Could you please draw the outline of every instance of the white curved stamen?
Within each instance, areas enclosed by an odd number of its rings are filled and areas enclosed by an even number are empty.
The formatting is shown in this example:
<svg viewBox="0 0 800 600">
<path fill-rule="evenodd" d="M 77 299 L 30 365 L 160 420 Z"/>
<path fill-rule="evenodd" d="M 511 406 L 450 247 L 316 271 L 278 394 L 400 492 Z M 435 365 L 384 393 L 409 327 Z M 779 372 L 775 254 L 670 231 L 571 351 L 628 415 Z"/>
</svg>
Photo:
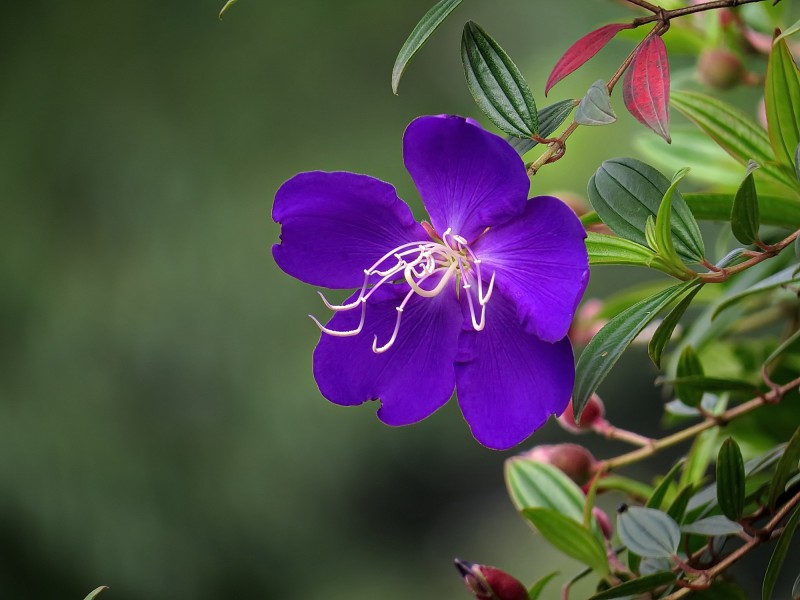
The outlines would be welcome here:
<svg viewBox="0 0 800 600">
<path fill-rule="evenodd" d="M 405 278 L 412 290 L 421 296 L 426 297 L 435 297 L 442 291 L 458 267 L 458 263 L 453 262 L 444 274 L 437 285 L 432 290 L 425 290 L 418 284 L 421 283 L 431 276 L 432 272 L 423 277 L 417 283 L 412 279 L 409 267 L 406 267 L 405 272 Z"/>
<path fill-rule="evenodd" d="M 356 329 L 345 331 L 339 331 L 328 328 L 322 325 L 318 319 L 312 315 L 307 315 L 310 317 L 323 333 L 337 337 L 348 337 L 358 335 L 363 328 L 365 322 L 366 310 L 366 301 L 359 300 L 362 305 L 361 316 L 359 324 Z"/>
<path fill-rule="evenodd" d="M 397 314 L 395 327 L 391 337 L 387 343 L 379 347 L 377 345 L 377 335 L 374 336 L 372 348 L 373 352 L 377 354 L 383 353 L 391 347 L 396 340 L 399 330 L 402 316 L 405 306 L 413 295 L 415 291 L 411 290 L 405 297 L 400 306 L 396 307 Z"/>
</svg>

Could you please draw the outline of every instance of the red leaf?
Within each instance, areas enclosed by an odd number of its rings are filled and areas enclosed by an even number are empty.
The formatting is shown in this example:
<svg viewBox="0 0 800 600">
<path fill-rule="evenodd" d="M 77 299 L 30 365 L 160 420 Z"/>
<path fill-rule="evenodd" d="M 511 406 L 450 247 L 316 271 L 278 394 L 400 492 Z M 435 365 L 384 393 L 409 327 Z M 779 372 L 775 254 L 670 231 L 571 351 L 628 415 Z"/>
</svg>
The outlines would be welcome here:
<svg viewBox="0 0 800 600">
<path fill-rule="evenodd" d="M 660 36 L 654 36 L 642 44 L 636 53 L 625 75 L 623 86 L 623 97 L 626 107 L 634 117 L 670 143 L 669 126 L 669 99 L 670 77 L 666 47 Z"/>
<path fill-rule="evenodd" d="M 572 45 L 559 60 L 553 69 L 546 84 L 545 95 L 559 81 L 577 69 L 590 59 L 601 49 L 621 30 L 630 28 L 631 24 L 610 24 L 593 31 L 581 38 Z"/>
</svg>

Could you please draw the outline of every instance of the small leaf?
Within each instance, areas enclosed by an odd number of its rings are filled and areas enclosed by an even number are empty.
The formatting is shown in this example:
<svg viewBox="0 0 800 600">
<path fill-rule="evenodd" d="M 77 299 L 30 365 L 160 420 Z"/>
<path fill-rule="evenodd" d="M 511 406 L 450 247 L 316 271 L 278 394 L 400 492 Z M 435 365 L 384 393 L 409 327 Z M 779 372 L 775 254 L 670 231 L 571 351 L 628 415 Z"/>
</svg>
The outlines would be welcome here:
<svg viewBox="0 0 800 600">
<path fill-rule="evenodd" d="M 797 200 L 778 196 L 759 194 L 759 208 L 761 224 L 772 225 L 793 229 L 800 228 L 800 204 Z M 731 213 L 733 198 L 730 194 L 718 193 L 688 193 L 682 196 L 696 218 L 702 220 L 728 221 Z"/>
<path fill-rule="evenodd" d="M 685 533 L 700 535 L 709 537 L 735 535 L 743 531 L 742 525 L 721 515 L 716 515 L 681 526 L 681 531 Z"/>
<path fill-rule="evenodd" d="M 733 438 L 729 438 L 721 445 L 718 455 L 716 466 L 716 487 L 719 506 L 725 516 L 735 521 L 741 517 L 744 509 L 745 497 L 745 475 L 743 458 L 738 445 Z"/>
<path fill-rule="evenodd" d="M 505 462 L 505 480 L 510 497 L 518 511 L 528 508 L 542 507 L 557 510 L 577 522 L 582 522 L 585 496 L 579 487 L 559 469 L 548 464 L 528 459 L 523 456 L 514 456 Z"/>
<path fill-rule="evenodd" d="M 689 377 L 703 376 L 704 371 L 699 357 L 691 345 L 687 345 L 680 354 L 677 365 L 676 373 L 677 379 L 681 379 Z M 703 391 L 690 386 L 683 387 L 679 384 L 673 383 L 675 396 L 688 406 L 695 407 L 699 405 L 702 399 Z"/>
<path fill-rule="evenodd" d="M 548 542 L 569 556 L 589 566 L 600 573 L 607 574 L 609 570 L 605 548 L 592 532 L 556 510 L 541 508 L 529 508 L 522 510 L 523 514 L 536 528 Z"/>
<path fill-rule="evenodd" d="M 664 512 L 654 509 L 639 507 L 626 507 L 618 514 L 617 523 L 617 530 L 622 543 L 630 550 L 643 557 L 652 558 L 667 558 L 673 556 L 677 550 L 681 535 L 678 524 Z"/>
<path fill-rule="evenodd" d="M 588 232 L 586 242 L 590 265 L 625 265 L 649 267 L 656 268 L 668 274 L 672 272 L 653 251 L 634 242 L 615 236 L 592 232 Z"/>
<path fill-rule="evenodd" d="M 794 507 L 794 509 L 782 532 L 779 537 L 775 548 L 769 562 L 762 587 L 762 600 L 771 600 L 773 591 L 793 538 L 795 531 L 800 520 L 800 505 Z"/>
<path fill-rule="evenodd" d="M 554 67 L 547 81 L 545 91 L 545 96 L 553 86 L 562 79 L 576 70 L 595 55 L 602 48 L 621 30 L 631 28 L 630 24 L 610 24 L 599 28 L 582 37 L 571 46 L 558 61 Z"/>
<path fill-rule="evenodd" d="M 538 132 L 538 115 L 535 103 L 529 87 L 516 66 L 498 44 L 478 25 L 471 21 L 465 25 L 462 36 L 461 53 L 468 86 L 477 104 L 495 124 L 506 133 L 527 139 Z"/>
<path fill-rule="evenodd" d="M 543 138 L 547 138 L 556 131 L 574 109 L 576 101 L 568 99 L 554 103 L 538 111 L 539 136 Z M 507 139 L 520 155 L 523 155 L 539 144 L 534 139 L 520 138 L 511 134 Z"/>
<path fill-rule="evenodd" d="M 770 484 L 768 495 L 768 504 L 770 508 L 774 508 L 780 495 L 784 493 L 786 483 L 794 472 L 798 470 L 798 461 L 800 461 L 800 427 L 798 427 L 789 441 L 783 454 L 780 458 L 776 467 L 775 473 Z"/>
<path fill-rule="evenodd" d="M 107 586 L 100 586 L 88 594 L 84 600 L 95 600 L 101 592 L 102 592 L 109 589 L 109 587 Z"/>
<path fill-rule="evenodd" d="M 227 1 L 220 11 L 218 17 L 221 20 L 229 9 L 231 8 L 233 4 L 234 4 L 239 0 L 227 0 Z"/>
<path fill-rule="evenodd" d="M 554 572 L 544 576 L 540 579 L 529 588 L 528 593 L 528 600 L 538 600 L 548 583 L 555 577 L 559 575 L 559 572 Z"/>
<path fill-rule="evenodd" d="M 683 521 L 689 502 L 694 492 L 694 488 L 691 484 L 681 488 L 667 509 L 666 513 L 679 524 Z M 685 464 L 690 465 L 690 461 Z"/>
<path fill-rule="evenodd" d="M 672 337 L 674 331 L 683 315 L 690 305 L 698 292 L 702 289 L 702 285 L 699 285 L 686 295 L 669 313 L 659 325 L 648 344 L 648 354 L 656 367 L 660 368 L 662 355 L 665 348 Z"/>
<path fill-rule="evenodd" d="M 765 86 L 765 103 L 769 137 L 775 155 L 780 162 L 790 167 L 795 167 L 794 154 L 800 140 L 800 82 L 800 71 L 794 61 L 786 40 L 782 39 L 773 45 L 769 58 Z"/>
<path fill-rule="evenodd" d="M 420 20 L 404 43 L 396 59 L 392 73 L 392 93 L 397 94 L 400 80 L 408 64 L 431 35 L 463 0 L 440 0 Z"/>
<path fill-rule="evenodd" d="M 610 102 L 610 97 L 606 85 L 602 80 L 598 80 L 590 87 L 585 96 L 581 100 L 575 115 L 575 122 L 581 125 L 592 126 L 605 125 L 614 123 L 617 119 Z"/>
<path fill-rule="evenodd" d="M 754 243 L 758 238 L 758 232 L 760 224 L 758 198 L 752 170 L 758 167 L 752 160 L 748 167 L 747 174 L 735 194 L 731 215 L 731 226 L 734 236 L 740 242 L 747 245 Z"/>
<path fill-rule="evenodd" d="M 669 134 L 669 108 L 670 76 L 666 48 L 661 36 L 654 36 L 641 44 L 626 72 L 623 84 L 623 99 L 629 111 L 636 119 L 662 137 L 669 143 L 671 140 Z"/>
<path fill-rule="evenodd" d="M 675 476 L 680 468 L 684 463 L 684 459 L 682 459 L 675 463 L 668 473 L 663 477 L 647 501 L 646 508 L 660 509 L 664 499 L 673 481 Z"/>
<path fill-rule="evenodd" d="M 666 289 L 646 299 L 635 304 L 612 319 L 593 337 L 580 356 L 577 363 L 575 385 L 573 392 L 573 409 L 578 418 L 589 398 L 636 336 L 666 307 L 698 283 L 692 281 L 688 281 Z"/>
<path fill-rule="evenodd" d="M 670 185 L 662 198 L 657 214 L 655 224 L 655 241 L 658 253 L 665 261 L 677 270 L 685 268 L 676 252 L 673 242 L 673 234 L 671 222 L 673 209 L 672 202 L 676 188 L 680 181 L 685 177 L 689 170 L 688 168 L 684 168 L 675 174 Z"/>
<path fill-rule="evenodd" d="M 607 600 L 618 598 L 635 596 L 665 586 L 672 584 L 677 578 L 676 574 L 668 571 L 664 571 L 636 578 L 620 584 L 590 597 L 589 600 Z"/>
<path fill-rule="evenodd" d="M 712 315 L 712 319 L 716 318 L 720 313 L 729 307 L 753 295 L 772 290 L 791 284 L 800 282 L 800 276 L 795 276 L 794 272 L 797 266 L 793 265 L 763 279 L 757 283 L 738 293 L 730 295 L 717 304 Z"/>
</svg>

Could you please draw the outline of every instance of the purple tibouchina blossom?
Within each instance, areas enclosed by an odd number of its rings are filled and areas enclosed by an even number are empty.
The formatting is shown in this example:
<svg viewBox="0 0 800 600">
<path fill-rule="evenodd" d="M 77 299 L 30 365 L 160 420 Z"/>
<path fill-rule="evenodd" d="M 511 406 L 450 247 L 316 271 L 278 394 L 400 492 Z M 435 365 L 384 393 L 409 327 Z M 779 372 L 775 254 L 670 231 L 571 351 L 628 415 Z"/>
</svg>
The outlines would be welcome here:
<svg viewBox="0 0 800 600">
<path fill-rule="evenodd" d="M 281 242 L 272 248 L 276 263 L 287 273 L 308 284 L 328 288 L 357 290 L 339 306 L 319 296 L 334 315 L 325 326 L 315 319 L 323 333 L 314 353 L 314 375 L 322 395 L 338 405 L 358 405 L 370 400 L 381 400 L 377 416 L 386 424 L 397 426 L 419 422 L 446 403 L 456 387 L 459 406 L 476 439 L 487 447 L 506 450 L 524 440 L 554 414 L 561 414 L 568 404 L 574 380 L 574 361 L 567 332 L 589 277 L 584 228 L 574 213 L 556 197 L 540 196 L 528 200 L 529 182 L 523 161 L 506 141 L 462 117 L 433 116 L 417 118 L 407 127 L 403 142 L 404 161 L 430 217 L 430 224 L 416 222 L 408 206 L 399 199 L 393 186 L 369 176 L 344 172 L 311 172 L 296 174 L 277 191 L 272 217 L 282 225 Z"/>
</svg>

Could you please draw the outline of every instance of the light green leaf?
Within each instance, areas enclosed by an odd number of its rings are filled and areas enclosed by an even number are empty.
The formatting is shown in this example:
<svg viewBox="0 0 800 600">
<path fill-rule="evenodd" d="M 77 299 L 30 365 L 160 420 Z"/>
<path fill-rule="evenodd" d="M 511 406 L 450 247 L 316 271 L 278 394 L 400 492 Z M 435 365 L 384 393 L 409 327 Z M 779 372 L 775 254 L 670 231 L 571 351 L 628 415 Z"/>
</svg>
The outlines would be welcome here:
<svg viewBox="0 0 800 600">
<path fill-rule="evenodd" d="M 774 43 L 768 63 L 765 87 L 765 102 L 769 136 L 775 155 L 779 161 L 788 167 L 794 167 L 794 152 L 800 142 L 800 73 L 785 39 Z"/>
<path fill-rule="evenodd" d="M 690 486 L 697 489 L 703 480 L 709 464 L 713 456 L 717 438 L 719 434 L 718 428 L 713 428 L 703 432 L 696 437 L 689 452 L 687 462 L 680 479 L 679 486 Z"/>
<path fill-rule="evenodd" d="M 579 487 L 559 469 L 549 464 L 531 460 L 519 455 L 508 459 L 505 464 L 505 476 L 507 488 L 511 499 L 518 511 L 528 508 L 536 508 L 541 507 L 557 510 L 577 522 L 582 523 L 585 496 Z"/>
<path fill-rule="evenodd" d="M 532 94 L 527 83 L 516 66 L 496 41 L 489 36 L 479 25 L 471 21 L 465 25 L 462 36 L 461 53 L 468 86 L 474 99 L 483 112 L 504 132 L 520 137 L 529 138 L 538 132 L 538 114 Z"/>
<path fill-rule="evenodd" d="M 617 532 L 623 544 L 630 550 L 642 557 L 655 558 L 667 558 L 673 556 L 677 550 L 681 535 L 679 526 L 670 516 L 663 512 L 655 509 L 639 507 L 623 507 L 617 517 Z"/>
<path fill-rule="evenodd" d="M 685 516 L 689 502 L 694 492 L 694 486 L 690 484 L 680 488 L 678 492 L 665 512 L 678 523 L 682 522 Z M 687 466 L 691 464 L 691 461 L 687 462 Z"/>
<path fill-rule="evenodd" d="M 397 94 L 400 80 L 408 64 L 431 35 L 463 0 L 440 0 L 420 20 L 404 43 L 396 59 L 392 73 L 392 93 Z"/>
<path fill-rule="evenodd" d="M 603 574 L 608 574 L 609 570 L 606 552 L 602 544 L 593 533 L 568 517 L 555 510 L 543 508 L 527 508 L 522 511 L 523 515 L 530 521 L 548 542 L 569 556 L 589 566 L 596 571 Z"/>
<path fill-rule="evenodd" d="M 573 407 L 576 417 L 579 417 L 586 403 L 599 384 L 603 381 L 623 352 L 640 332 L 667 306 L 697 285 L 695 281 L 688 281 L 666 289 L 630 307 L 612 319 L 596 334 L 583 351 L 577 362 L 575 385 L 573 392 Z"/>
<path fill-rule="evenodd" d="M 221 20 L 229 9 L 239 0 L 227 0 L 227 1 L 220 11 L 218 17 Z"/>
<path fill-rule="evenodd" d="M 743 458 L 738 445 L 734 439 L 729 437 L 721 446 L 718 455 L 716 466 L 716 483 L 717 497 L 720 508 L 724 515 L 733 520 L 737 520 L 742 516 L 745 500 L 745 474 Z"/>
<path fill-rule="evenodd" d="M 648 508 L 660 509 L 670 487 L 674 480 L 674 478 L 678 471 L 684 463 L 686 459 L 681 459 L 675 463 L 668 473 L 662 478 L 650 497 L 649 497 L 645 506 Z"/>
<path fill-rule="evenodd" d="M 102 592 L 109 589 L 109 587 L 107 586 L 100 586 L 88 594 L 84 600 L 95 600 L 101 592 Z"/>
<path fill-rule="evenodd" d="M 589 600 L 608 600 L 616 598 L 631 597 L 636 596 L 655 589 L 669 585 L 675 581 L 678 576 L 674 573 L 666 571 L 651 574 L 627 581 L 590 597 Z"/>
<path fill-rule="evenodd" d="M 762 587 L 762 600 L 771 600 L 773 592 L 777 579 L 786 557 L 795 531 L 800 520 L 800 505 L 794 507 L 794 509 L 782 532 L 779 537 L 775 548 L 769 562 Z"/>
<path fill-rule="evenodd" d="M 742 291 L 729 296 L 717 304 L 712 314 L 712 319 L 714 319 L 723 311 L 733 305 L 756 294 L 762 293 L 796 283 L 800 282 L 800 275 L 795 276 L 796 265 L 793 265 L 765 278 Z"/>
<path fill-rule="evenodd" d="M 528 600 L 538 600 L 548 583 L 555 577 L 559 575 L 559 572 L 553 572 L 543 577 L 530 587 L 528 591 Z"/>
<path fill-rule="evenodd" d="M 635 479 L 613 474 L 602 476 L 597 482 L 597 491 L 618 491 L 634 498 L 646 499 L 653 492 L 651 487 Z"/>
<path fill-rule="evenodd" d="M 775 42 L 782 40 L 790 36 L 800 32 L 800 20 L 798 20 L 789 27 L 775 39 Z"/>
<path fill-rule="evenodd" d="M 569 99 L 554 103 L 538 111 L 539 136 L 543 138 L 547 138 L 555 132 L 558 128 L 566 119 L 575 107 L 575 101 Z M 514 135 L 508 135 L 507 140 L 515 149 L 522 156 L 540 143 L 530 138 L 521 138 Z"/>
<path fill-rule="evenodd" d="M 795 229 L 800 228 L 800 200 L 784 197 L 759 194 L 758 200 L 761 224 L 771 225 Z M 689 193 L 682 196 L 696 218 L 702 220 L 729 221 L 733 205 L 733 195 L 720 193 Z"/>
<path fill-rule="evenodd" d="M 597 80 L 589 89 L 586 94 L 581 100 L 575 115 L 575 122 L 581 125 L 592 126 L 605 125 L 613 123 L 618 120 L 610 102 L 610 98 L 606 84 L 603 80 Z"/>
<path fill-rule="evenodd" d="M 673 270 L 650 249 L 621 237 L 592 232 L 588 232 L 586 242 L 590 265 L 626 265 L 648 267 L 657 269 L 668 274 L 672 274 Z"/>
<path fill-rule="evenodd" d="M 786 483 L 789 479 L 798 469 L 798 461 L 800 461 L 800 427 L 798 427 L 789 441 L 783 454 L 779 460 L 768 491 L 768 504 L 771 509 L 775 507 L 780 496 L 784 492 Z"/>
<path fill-rule="evenodd" d="M 700 535 L 709 537 L 735 535 L 743 531 L 742 526 L 738 523 L 727 518 L 721 515 L 716 515 L 681 526 L 681 532 L 686 533 Z"/>
<path fill-rule="evenodd" d="M 746 245 L 752 244 L 757 240 L 760 223 L 758 198 L 753 174 L 753 170 L 759 166 L 751 161 L 747 169 L 747 174 L 735 194 L 731 214 L 731 225 L 732 231 L 737 240 Z"/>
<path fill-rule="evenodd" d="M 677 172 L 673 178 L 661 201 L 656 217 L 655 228 L 655 241 L 658 253 L 664 260 L 668 264 L 676 269 L 685 269 L 682 262 L 675 249 L 673 242 L 673 228 L 672 224 L 673 204 L 673 199 L 677 186 L 689 171 L 687 167 Z M 701 260 L 704 255 L 703 241 L 696 222 L 692 222 L 693 226 L 689 228 L 690 235 L 697 230 L 697 237 L 694 241 L 700 250 L 699 256 L 695 257 L 695 260 Z"/>
<path fill-rule="evenodd" d="M 689 292 L 668 314 L 656 330 L 648 344 L 648 354 L 656 367 L 660 368 L 662 355 L 665 348 L 672 337 L 674 331 L 683 315 L 691 304 L 697 294 L 702 288 L 702 283 Z"/>
</svg>

